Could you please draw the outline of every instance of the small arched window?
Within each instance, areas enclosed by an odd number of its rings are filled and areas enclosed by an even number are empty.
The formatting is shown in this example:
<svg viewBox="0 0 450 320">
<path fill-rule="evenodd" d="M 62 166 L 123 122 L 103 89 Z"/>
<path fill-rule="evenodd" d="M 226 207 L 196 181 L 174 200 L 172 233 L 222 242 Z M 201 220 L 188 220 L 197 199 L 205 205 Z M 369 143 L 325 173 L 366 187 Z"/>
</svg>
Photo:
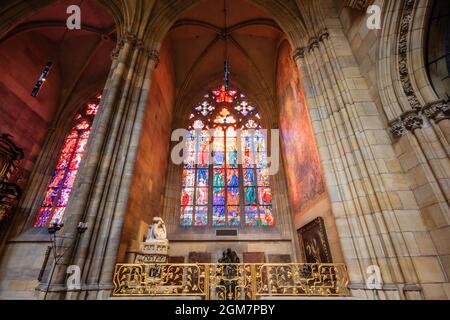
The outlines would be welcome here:
<svg viewBox="0 0 450 320">
<path fill-rule="evenodd" d="M 427 34 L 428 42 L 426 53 L 426 57 L 427 71 L 432 85 L 439 98 L 445 100 L 447 103 L 450 99 L 450 4 L 448 0 L 435 0 L 434 2 L 432 11 L 430 16 L 429 29 Z"/>
<path fill-rule="evenodd" d="M 194 108 L 189 120 L 189 135 L 187 139 L 187 152 L 185 156 L 182 181 L 180 225 L 185 227 L 198 226 L 229 227 L 244 226 L 248 227 L 265 226 L 272 226 L 274 222 L 272 210 L 272 196 L 267 165 L 267 154 L 266 137 L 260 125 L 260 116 L 255 105 L 248 102 L 244 94 L 235 89 L 227 89 L 223 86 L 205 95 L 203 101 Z"/>
<path fill-rule="evenodd" d="M 93 120 L 98 111 L 101 95 L 97 95 L 95 98 L 88 102 L 81 112 L 76 115 L 74 119 L 74 124 L 66 138 L 58 159 L 54 173 L 46 191 L 45 197 L 40 209 L 36 220 L 34 224 L 35 227 L 45 227 L 53 223 L 61 224 L 66 207 L 69 200 L 75 179 L 82 159 L 85 153 L 87 144 L 91 131 Z"/>
</svg>

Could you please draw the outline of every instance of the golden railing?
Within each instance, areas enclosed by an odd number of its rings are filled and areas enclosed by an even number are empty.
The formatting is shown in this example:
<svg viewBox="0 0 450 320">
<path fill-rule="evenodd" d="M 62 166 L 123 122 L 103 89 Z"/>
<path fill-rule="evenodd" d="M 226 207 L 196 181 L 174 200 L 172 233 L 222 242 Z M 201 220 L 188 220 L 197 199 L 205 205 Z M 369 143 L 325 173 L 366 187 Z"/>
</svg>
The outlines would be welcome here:
<svg viewBox="0 0 450 320">
<path fill-rule="evenodd" d="M 164 296 L 168 297 L 193 296 L 208 300 L 255 300 L 263 297 L 324 296 L 332 297 L 349 295 L 347 270 L 345 264 L 308 264 L 286 263 L 284 264 L 149 264 L 120 264 L 116 265 L 113 282 L 115 287 L 113 296 L 118 297 L 149 296 Z"/>
</svg>

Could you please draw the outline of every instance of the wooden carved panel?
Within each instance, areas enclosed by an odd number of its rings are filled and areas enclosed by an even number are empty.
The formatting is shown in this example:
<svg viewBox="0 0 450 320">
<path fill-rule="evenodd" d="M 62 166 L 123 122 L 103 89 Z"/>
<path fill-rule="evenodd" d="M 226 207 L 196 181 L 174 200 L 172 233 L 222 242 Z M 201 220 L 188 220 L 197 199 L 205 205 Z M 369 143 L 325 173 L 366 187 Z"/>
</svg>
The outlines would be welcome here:
<svg viewBox="0 0 450 320">
<path fill-rule="evenodd" d="M 20 162 L 24 156 L 22 149 L 18 148 L 11 139 L 11 136 L 7 134 L 0 134 L 0 223 L 6 219 L 15 202 L 21 197 L 21 190 L 18 184 L 21 178 L 21 173 Z"/>
<path fill-rule="evenodd" d="M 301 247 L 304 253 L 305 258 L 307 263 L 332 263 L 332 258 L 330 248 L 327 237 L 326 232 L 325 226 L 323 218 L 319 217 L 314 220 L 298 230 L 298 234 L 300 242 Z"/>
</svg>

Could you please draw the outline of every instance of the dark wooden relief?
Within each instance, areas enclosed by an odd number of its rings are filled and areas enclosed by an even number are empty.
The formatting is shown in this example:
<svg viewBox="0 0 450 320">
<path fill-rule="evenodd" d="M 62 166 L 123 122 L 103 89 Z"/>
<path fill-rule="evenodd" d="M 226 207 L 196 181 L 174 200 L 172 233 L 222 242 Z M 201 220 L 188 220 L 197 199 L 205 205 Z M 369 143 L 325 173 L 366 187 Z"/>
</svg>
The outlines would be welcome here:
<svg viewBox="0 0 450 320">
<path fill-rule="evenodd" d="M 298 230 L 298 234 L 300 241 L 301 246 L 303 250 L 307 263 L 333 263 L 332 259 L 329 243 L 328 241 L 323 218 L 319 217 L 314 220 Z"/>
<path fill-rule="evenodd" d="M 20 162 L 24 157 L 22 149 L 16 146 L 12 140 L 11 136 L 7 134 L 0 134 L 0 223 L 3 223 L 11 212 L 18 199 L 20 198 L 22 191 L 19 185 L 22 175 L 20 166 Z"/>
</svg>

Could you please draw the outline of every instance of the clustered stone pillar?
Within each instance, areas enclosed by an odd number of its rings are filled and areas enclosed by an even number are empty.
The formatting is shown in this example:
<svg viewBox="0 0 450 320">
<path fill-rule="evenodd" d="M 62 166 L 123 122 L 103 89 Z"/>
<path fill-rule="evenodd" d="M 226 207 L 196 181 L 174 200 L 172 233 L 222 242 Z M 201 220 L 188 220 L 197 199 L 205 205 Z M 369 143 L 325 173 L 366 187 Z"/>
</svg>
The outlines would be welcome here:
<svg viewBox="0 0 450 320">
<path fill-rule="evenodd" d="M 421 238 L 420 252 L 427 252 L 415 260 L 424 292 L 430 297 L 435 298 L 449 297 L 450 261 L 450 243 L 449 239 L 450 223 L 450 105 L 438 97 L 430 82 L 424 54 L 426 36 L 429 32 L 429 22 L 433 5 L 430 1 L 407 0 L 399 2 L 388 2 L 385 10 L 390 13 L 385 19 L 380 41 L 380 54 L 383 58 L 379 60 L 380 95 L 390 126 L 390 130 L 394 138 L 395 148 L 404 170 L 410 180 L 415 197 L 428 233 L 426 241 Z M 396 54 L 392 54 L 394 48 Z"/>
<path fill-rule="evenodd" d="M 112 55 L 113 63 L 103 95 L 99 112 L 94 122 L 90 141 L 88 146 L 89 152 L 83 160 L 70 202 L 67 208 L 65 225 L 62 231 L 64 238 L 59 245 L 68 250 L 56 269 L 51 283 L 49 298 L 63 298 L 66 293 L 66 271 L 69 264 L 81 267 L 81 291 L 66 294 L 65 298 L 72 299 L 77 298 L 98 299 L 103 289 L 108 293 L 112 288 L 112 281 L 116 257 L 120 239 L 137 150 L 149 93 L 152 73 L 159 60 L 159 54 L 157 50 L 141 41 L 133 33 L 125 33 Z M 80 222 L 87 222 L 88 228 L 84 235 L 78 236 L 77 227 Z"/>
<path fill-rule="evenodd" d="M 338 55 L 328 29 L 323 29 L 317 36 L 310 39 L 307 46 L 298 48 L 294 54 L 303 81 L 326 180 L 346 264 L 349 270 L 350 284 L 353 295 L 368 298 L 405 298 L 405 295 L 420 297 L 417 286 L 418 280 L 399 221 L 396 215 L 400 213 L 390 199 L 389 193 L 398 192 L 408 185 L 403 176 L 394 169 L 399 166 L 395 159 L 393 150 L 375 105 L 371 98 L 365 81 L 360 74 L 344 34 L 338 32 L 334 41 L 340 44 Z M 383 290 L 373 291 L 366 290 L 367 267 L 375 265 L 380 267 L 384 283 Z M 418 210 L 409 214 L 417 218 L 419 214 Z M 340 65 L 343 60 L 347 65 Z"/>
</svg>

